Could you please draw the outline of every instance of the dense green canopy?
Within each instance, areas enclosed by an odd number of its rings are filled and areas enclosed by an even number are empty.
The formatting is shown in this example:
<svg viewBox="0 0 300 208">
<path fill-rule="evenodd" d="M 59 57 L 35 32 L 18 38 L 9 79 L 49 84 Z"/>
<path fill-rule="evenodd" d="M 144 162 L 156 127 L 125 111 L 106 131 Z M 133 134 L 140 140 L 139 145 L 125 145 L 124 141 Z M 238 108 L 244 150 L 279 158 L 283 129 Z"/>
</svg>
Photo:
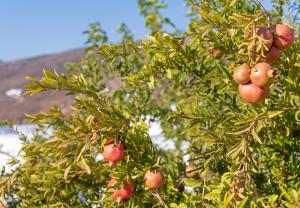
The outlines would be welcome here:
<svg viewBox="0 0 300 208">
<path fill-rule="evenodd" d="M 151 33 L 142 40 L 137 40 L 123 23 L 119 29 L 123 39 L 117 44 L 109 44 L 105 32 L 99 24 L 92 24 L 88 32 L 88 48 L 80 63 L 65 64 L 70 73 L 58 74 L 52 70 L 45 70 L 43 79 L 29 78 L 33 82 L 27 86 L 27 96 L 46 91 L 64 91 L 74 96 L 71 112 L 65 113 L 54 107 L 49 112 L 27 116 L 32 122 L 40 126 L 40 131 L 50 126 L 55 129 L 50 137 L 37 135 L 32 141 L 23 137 L 22 160 L 12 160 L 11 165 L 17 165 L 16 171 L 9 173 L 3 172 L 0 178 L 0 201 L 13 207 L 168 207 L 176 208 L 199 207 L 300 207 L 300 45 L 297 37 L 290 48 L 281 51 L 280 61 L 271 64 L 277 74 L 274 82 L 270 87 L 271 93 L 265 101 L 257 105 L 248 104 L 240 98 L 237 84 L 233 81 L 232 76 L 235 67 L 244 63 L 252 67 L 264 57 L 266 52 L 266 43 L 255 33 L 256 27 L 268 27 L 282 22 L 293 27 L 296 36 L 299 37 L 299 1 L 272 1 L 272 9 L 267 11 L 259 1 L 233 0 L 186 0 L 190 22 L 188 29 L 183 32 L 178 31 L 171 21 L 160 13 L 166 5 L 158 0 L 138 0 L 141 14 L 145 16 L 146 26 Z M 112 136 L 115 144 L 122 143 L 125 147 L 125 158 L 112 167 L 101 156 L 106 140 Z M 132 197 L 120 203 L 113 199 L 107 184 L 112 177 L 118 180 L 116 187 L 122 187 L 126 181 L 132 183 L 135 188 Z M 159 122 L 165 139 L 174 142 L 176 149 L 172 150 L 158 148 L 148 134 L 148 127 L 153 122 Z M 164 174 L 165 184 L 157 190 L 150 190 L 144 184 L 144 174 L 149 170 L 159 170 Z M 183 158 L 189 158 L 187 163 L 196 165 L 196 177 L 187 177 L 185 173 L 186 162 Z M 118 83 L 118 87 L 112 88 L 111 82 Z M 173 30 L 166 32 L 166 25 Z"/>
</svg>

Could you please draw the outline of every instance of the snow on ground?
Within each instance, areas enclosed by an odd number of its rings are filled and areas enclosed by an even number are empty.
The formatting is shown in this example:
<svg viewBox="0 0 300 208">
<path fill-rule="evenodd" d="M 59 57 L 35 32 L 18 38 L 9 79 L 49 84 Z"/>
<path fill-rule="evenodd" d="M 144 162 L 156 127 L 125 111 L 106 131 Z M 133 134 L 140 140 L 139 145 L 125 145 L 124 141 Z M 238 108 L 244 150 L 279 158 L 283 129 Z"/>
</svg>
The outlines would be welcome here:
<svg viewBox="0 0 300 208">
<path fill-rule="evenodd" d="M 28 138 L 32 137 L 32 133 L 33 133 L 36 127 L 35 125 L 17 125 L 13 127 L 13 129 L 6 127 L 0 127 L 0 148 L 1 152 L 5 152 L 14 157 L 17 157 L 21 148 L 21 142 L 18 135 L 16 134 L 16 130 L 21 133 L 27 136 L 28 136 Z M 4 165 L 9 170 L 6 165 L 8 161 L 11 158 L 7 155 L 2 153 L 0 153 L 0 170 Z"/>
</svg>

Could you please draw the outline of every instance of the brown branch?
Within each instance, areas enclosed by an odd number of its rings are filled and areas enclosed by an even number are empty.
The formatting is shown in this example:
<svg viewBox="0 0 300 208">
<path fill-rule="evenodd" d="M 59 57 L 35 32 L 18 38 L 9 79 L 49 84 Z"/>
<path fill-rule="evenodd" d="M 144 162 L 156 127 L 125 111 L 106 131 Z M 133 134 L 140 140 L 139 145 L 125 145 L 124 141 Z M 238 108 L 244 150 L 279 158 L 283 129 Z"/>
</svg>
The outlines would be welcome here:
<svg viewBox="0 0 300 208">
<path fill-rule="evenodd" d="M 156 190 L 154 190 L 152 194 L 154 196 L 157 198 L 158 198 L 159 201 L 163 208 L 164 207 L 165 207 L 166 204 L 165 203 L 159 192 Z"/>
</svg>

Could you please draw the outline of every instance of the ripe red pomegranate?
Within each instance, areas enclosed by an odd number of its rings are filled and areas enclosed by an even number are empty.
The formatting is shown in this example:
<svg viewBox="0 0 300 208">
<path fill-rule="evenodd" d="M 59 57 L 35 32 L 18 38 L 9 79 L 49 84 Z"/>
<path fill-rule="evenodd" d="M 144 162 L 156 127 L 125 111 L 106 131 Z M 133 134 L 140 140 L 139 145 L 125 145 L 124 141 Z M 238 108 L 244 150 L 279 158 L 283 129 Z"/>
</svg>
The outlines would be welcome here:
<svg viewBox="0 0 300 208">
<path fill-rule="evenodd" d="M 119 203 L 129 198 L 133 195 L 134 190 L 134 186 L 130 183 L 128 182 L 124 182 L 124 186 L 119 189 L 114 189 L 113 187 L 117 184 L 117 180 L 113 178 L 108 182 L 109 191 L 113 193 L 112 194 L 111 197 L 117 200 L 118 204 Z"/>
<path fill-rule="evenodd" d="M 115 164 L 116 162 L 122 160 L 124 157 L 125 156 L 124 145 L 119 143 L 116 147 L 113 142 L 104 146 L 103 157 L 107 160 L 108 160 L 110 166 L 116 165 Z"/>
<path fill-rule="evenodd" d="M 147 187 L 151 189 L 157 189 L 161 187 L 164 183 L 164 177 L 161 172 L 157 171 L 151 172 L 153 171 L 147 171 L 144 177 L 145 181 Z"/>
<path fill-rule="evenodd" d="M 256 34 L 262 39 L 263 39 L 264 42 L 267 47 L 270 48 L 273 42 L 273 37 L 272 30 L 268 29 L 270 28 L 262 27 L 260 27 L 256 29 Z"/>
<path fill-rule="evenodd" d="M 194 171 L 197 169 L 197 166 L 193 164 L 190 164 L 186 166 L 186 168 L 185 173 L 188 178 L 199 178 L 199 174 Z"/>
<path fill-rule="evenodd" d="M 273 29 L 275 33 L 274 44 L 278 49 L 284 49 L 289 47 L 293 42 L 295 37 L 294 38 L 294 33 L 293 29 L 292 29 L 288 26 L 284 24 L 277 24 Z"/>
<path fill-rule="evenodd" d="M 268 52 L 266 54 L 265 61 L 269 63 L 277 61 L 280 59 L 280 50 L 274 46 L 272 46 Z"/>
<path fill-rule="evenodd" d="M 274 79 L 274 71 L 271 66 L 267 63 L 263 62 L 259 62 L 261 63 L 256 64 L 251 71 L 250 77 L 251 83 L 261 88 L 269 86 L 273 81 Z"/>
<path fill-rule="evenodd" d="M 251 83 L 246 83 L 248 84 L 243 84 L 239 85 L 239 93 L 241 98 L 247 102 L 253 104 L 257 104 L 263 102 L 265 99 L 269 94 L 269 88 L 267 87 L 263 88 L 259 88 L 259 87 Z"/>
<path fill-rule="evenodd" d="M 221 54 L 220 50 L 216 49 L 214 50 L 213 51 L 213 57 L 217 59 L 221 57 Z"/>
<path fill-rule="evenodd" d="M 235 70 L 233 76 L 234 81 L 239 84 L 243 84 L 248 82 L 250 80 L 250 76 L 251 70 L 249 66 L 245 64 L 238 66 Z"/>
</svg>

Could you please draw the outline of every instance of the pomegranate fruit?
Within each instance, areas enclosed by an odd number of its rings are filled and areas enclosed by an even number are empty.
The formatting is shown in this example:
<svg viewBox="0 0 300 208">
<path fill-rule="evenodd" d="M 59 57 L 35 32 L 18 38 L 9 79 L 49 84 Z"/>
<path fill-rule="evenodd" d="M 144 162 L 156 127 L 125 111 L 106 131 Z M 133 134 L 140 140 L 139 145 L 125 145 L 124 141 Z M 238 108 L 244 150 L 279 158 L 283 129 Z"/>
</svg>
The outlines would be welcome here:
<svg viewBox="0 0 300 208">
<path fill-rule="evenodd" d="M 123 187 L 122 187 L 119 189 L 112 188 L 118 183 L 116 179 L 112 178 L 108 183 L 109 191 L 113 193 L 112 194 L 111 197 L 117 200 L 118 204 L 119 203 L 129 198 L 133 195 L 134 190 L 134 186 L 130 183 L 128 182 L 124 182 Z"/>
<path fill-rule="evenodd" d="M 249 66 L 245 64 L 238 66 L 235 70 L 233 76 L 234 81 L 239 84 L 243 84 L 248 82 L 250 80 L 250 76 L 251 70 Z"/>
<path fill-rule="evenodd" d="M 274 46 L 272 46 L 268 52 L 266 54 L 265 61 L 270 63 L 273 62 L 278 61 L 280 58 L 280 50 Z"/>
<path fill-rule="evenodd" d="M 194 171 L 197 169 L 197 166 L 193 164 L 190 164 L 186 166 L 186 168 L 185 173 L 188 178 L 199 178 L 199 174 Z"/>
<path fill-rule="evenodd" d="M 116 185 L 117 184 L 117 180 L 114 178 L 110 179 L 110 181 L 108 183 L 108 187 L 110 188 Z"/>
<path fill-rule="evenodd" d="M 100 120 L 96 118 L 94 118 L 93 121 L 94 125 L 96 125 L 100 124 Z"/>
<path fill-rule="evenodd" d="M 250 77 L 251 83 L 261 88 L 269 86 L 273 81 L 274 79 L 274 71 L 271 66 L 267 63 L 263 62 L 259 62 L 261 63 L 256 64 L 251 71 Z"/>
<path fill-rule="evenodd" d="M 277 24 L 273 29 L 275 33 L 274 44 L 278 49 L 284 49 L 289 47 L 293 42 L 295 37 L 294 38 L 294 33 L 293 29 L 292 29 L 288 26 L 284 24 Z"/>
<path fill-rule="evenodd" d="M 273 41 L 273 37 L 272 30 L 268 29 L 270 28 L 262 27 L 260 27 L 256 29 L 256 33 L 263 41 L 268 48 L 270 48 L 272 45 Z"/>
<path fill-rule="evenodd" d="M 243 84 L 239 85 L 239 93 L 241 98 L 245 101 L 252 104 L 257 104 L 263 102 L 268 95 L 269 95 L 269 88 L 267 87 L 261 88 L 251 83 L 246 83 L 248 84 Z"/>
<path fill-rule="evenodd" d="M 116 147 L 113 143 L 111 143 L 104 146 L 103 157 L 108 161 L 110 166 L 116 165 L 115 164 L 116 162 L 122 160 L 124 157 L 125 156 L 124 145 L 119 143 Z"/>
<path fill-rule="evenodd" d="M 146 186 L 151 189 L 157 189 L 161 187 L 164 183 L 164 177 L 161 172 L 157 171 L 151 172 L 153 171 L 147 171 L 144 177 Z"/>
<path fill-rule="evenodd" d="M 249 30 L 245 30 L 244 33 L 244 38 L 249 38 L 252 34 L 253 33 Z"/>
<path fill-rule="evenodd" d="M 213 51 L 213 57 L 216 58 L 220 58 L 221 56 L 221 54 L 220 50 L 216 49 L 214 50 Z"/>
</svg>

